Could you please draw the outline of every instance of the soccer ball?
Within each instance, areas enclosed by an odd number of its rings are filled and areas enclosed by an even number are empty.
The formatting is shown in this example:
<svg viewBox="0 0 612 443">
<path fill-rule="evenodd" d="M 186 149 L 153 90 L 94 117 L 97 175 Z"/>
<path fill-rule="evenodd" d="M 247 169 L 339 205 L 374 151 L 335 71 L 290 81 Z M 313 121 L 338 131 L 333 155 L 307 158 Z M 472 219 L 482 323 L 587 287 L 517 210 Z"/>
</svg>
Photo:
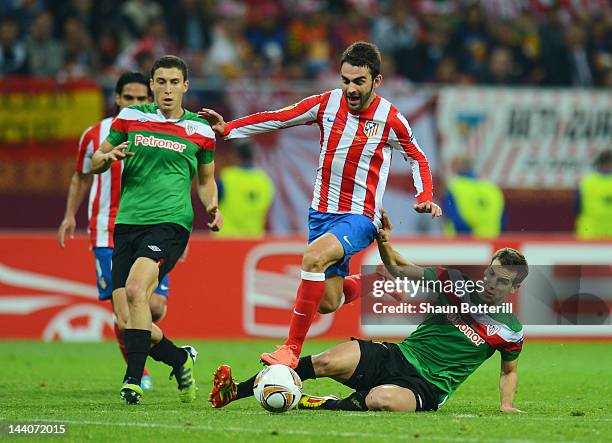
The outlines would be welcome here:
<svg viewBox="0 0 612 443">
<path fill-rule="evenodd" d="M 256 377 L 253 390 L 255 397 L 262 407 L 268 411 L 276 413 L 285 412 L 295 407 L 299 401 L 302 395 L 302 381 L 295 371 L 287 366 L 283 365 L 271 365 L 260 371 Z"/>
</svg>

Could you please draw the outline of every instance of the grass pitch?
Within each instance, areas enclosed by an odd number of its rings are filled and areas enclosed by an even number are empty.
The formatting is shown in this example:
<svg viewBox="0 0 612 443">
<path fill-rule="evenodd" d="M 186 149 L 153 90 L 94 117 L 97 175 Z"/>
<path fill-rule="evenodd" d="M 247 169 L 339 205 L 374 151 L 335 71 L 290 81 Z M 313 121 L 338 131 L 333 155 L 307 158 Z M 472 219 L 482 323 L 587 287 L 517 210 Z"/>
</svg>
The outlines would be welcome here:
<svg viewBox="0 0 612 443">
<path fill-rule="evenodd" d="M 515 406 L 524 410 L 525 414 L 508 416 L 498 413 L 498 390 L 499 356 L 494 356 L 472 375 L 441 410 L 435 413 L 404 414 L 398 413 L 358 413 L 323 411 L 293 411 L 283 414 L 271 414 L 261 409 L 253 398 L 238 401 L 221 410 L 213 410 L 207 401 L 213 370 L 221 363 L 230 363 L 238 380 L 245 379 L 259 370 L 258 354 L 273 349 L 274 341 L 213 341 L 209 342 L 187 342 L 196 346 L 200 354 L 195 368 L 200 395 L 194 404 L 179 404 L 175 380 L 168 381 L 169 369 L 149 359 L 148 366 L 154 381 L 154 391 L 145 392 L 142 405 L 128 406 L 120 402 L 119 391 L 124 365 L 115 343 L 79 344 L 27 342 L 0 342 L 0 438 L 31 439 L 35 437 L 7 436 L 7 423 L 67 423 L 68 435 L 45 437 L 67 441 L 169 441 L 244 442 L 399 441 L 437 441 L 441 442 L 520 441 L 612 441 L 612 343 L 572 343 L 526 342 L 519 366 L 519 385 Z M 322 379 L 305 382 L 304 389 L 307 393 L 345 395 L 351 390 L 331 380 Z M 316 353 L 331 347 L 332 342 L 308 341 L 303 354 Z"/>
</svg>

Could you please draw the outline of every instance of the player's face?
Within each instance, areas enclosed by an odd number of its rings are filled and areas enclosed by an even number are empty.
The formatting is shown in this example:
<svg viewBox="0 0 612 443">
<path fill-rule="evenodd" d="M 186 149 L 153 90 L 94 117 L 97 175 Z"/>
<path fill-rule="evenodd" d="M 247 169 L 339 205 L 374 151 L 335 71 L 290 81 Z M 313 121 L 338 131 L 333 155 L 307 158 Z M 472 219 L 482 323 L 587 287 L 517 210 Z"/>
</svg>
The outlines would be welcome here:
<svg viewBox="0 0 612 443">
<path fill-rule="evenodd" d="M 349 110 L 354 111 L 359 111 L 369 106 L 376 97 L 375 90 L 381 83 L 382 77 L 380 74 L 373 79 L 370 72 L 369 68 L 353 66 L 348 63 L 343 63 L 341 69 L 342 91 Z"/>
<path fill-rule="evenodd" d="M 115 99 L 116 103 L 120 110 L 128 106 L 149 103 L 151 98 L 148 95 L 148 90 L 146 86 L 140 83 L 127 83 L 123 88 L 121 94 L 116 94 Z"/>
<path fill-rule="evenodd" d="M 151 88 L 154 94 L 155 102 L 163 113 L 170 113 L 182 109 L 182 99 L 188 88 L 189 82 L 183 78 L 181 70 L 177 68 L 157 68 L 151 81 Z"/>
<path fill-rule="evenodd" d="M 520 285 L 514 285 L 514 279 L 518 272 L 502 265 L 500 261 L 496 259 L 490 265 L 485 272 L 484 279 L 484 292 L 480 293 L 480 298 L 487 303 L 492 304 L 500 303 L 510 294 L 516 291 Z"/>
</svg>

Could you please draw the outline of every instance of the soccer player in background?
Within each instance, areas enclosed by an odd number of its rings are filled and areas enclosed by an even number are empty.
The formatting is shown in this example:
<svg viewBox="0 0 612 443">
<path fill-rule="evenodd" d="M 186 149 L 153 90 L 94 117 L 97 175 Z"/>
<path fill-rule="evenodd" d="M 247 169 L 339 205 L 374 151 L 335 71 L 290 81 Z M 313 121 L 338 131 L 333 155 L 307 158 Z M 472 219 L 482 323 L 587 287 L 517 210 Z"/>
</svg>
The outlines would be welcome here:
<svg viewBox="0 0 612 443">
<path fill-rule="evenodd" d="M 389 101 L 377 95 L 376 90 L 382 81 L 380 53 L 375 45 L 365 42 L 355 42 L 345 50 L 340 61 L 341 88 L 315 95 L 280 110 L 254 114 L 226 123 L 218 113 L 209 109 L 201 109 L 199 116 L 208 120 L 216 133 L 228 139 L 246 137 L 261 133 L 302 124 L 317 124 L 321 132 L 321 147 L 312 203 L 309 209 L 309 231 L 308 246 L 303 257 L 301 279 L 291 320 L 288 340 L 274 352 L 261 354 L 261 360 L 267 364 L 282 364 L 295 368 L 306 336 L 317 310 L 321 313 L 332 313 L 344 303 L 350 303 L 361 295 L 361 275 L 348 276 L 350 258 L 373 242 L 381 222 L 380 210 L 390 165 L 392 150 L 396 149 L 410 157 L 417 199 L 414 209 L 421 213 L 431 213 L 433 218 L 441 216 L 441 210 L 433 201 L 433 189 L 430 169 L 426 157 L 415 140 L 408 122 Z"/>
<path fill-rule="evenodd" d="M 197 193 L 210 218 L 208 226 L 214 232 L 222 227 L 222 216 L 218 209 L 218 193 L 214 175 L 215 136 L 208 123 L 182 107 L 183 96 L 189 88 L 187 67 L 182 59 L 169 55 L 156 60 L 151 70 L 150 84 L 155 103 L 124 108 L 112 122 L 109 135 L 93 156 L 91 170 L 96 173 L 104 172 L 115 162 L 124 161 L 120 204 L 115 226 L 112 265 L 113 299 L 117 292 L 127 303 L 129 317 L 124 336 L 128 363 L 120 393 L 126 403 L 139 403 L 143 393 L 140 383 L 147 356 L 170 365 L 178 384 L 179 397 L 182 402 L 192 402 L 197 394 L 193 370 L 197 352 L 190 346 L 178 347 L 166 337 L 158 326 L 152 323 L 149 301 L 153 290 L 173 267 L 185 249 L 193 224 L 193 210 L 191 202 L 191 183 L 196 172 L 198 177 Z"/>
<path fill-rule="evenodd" d="M 108 170 L 101 174 L 91 174 L 91 161 L 93 154 L 108 135 L 113 117 L 109 117 L 84 130 L 79 142 L 76 169 L 72 176 L 68 192 L 65 214 L 57 233 L 59 245 L 64 249 L 66 236 L 73 237 L 76 226 L 75 216 L 89 188 L 88 227 L 92 251 L 95 257 L 96 272 L 99 300 L 111 300 L 115 316 L 114 331 L 123 357 L 127 361 L 123 336 L 129 314 L 125 309 L 127 305 L 125 300 L 116 302 L 112 301 L 111 270 L 111 259 L 114 245 L 113 240 L 114 225 L 119 203 L 121 184 L 122 162 L 115 162 Z M 151 103 L 152 95 L 148 80 L 143 74 L 136 72 L 127 72 L 120 76 L 115 86 L 115 102 L 119 111 L 128 106 Z M 149 302 L 153 322 L 161 321 L 167 312 L 168 280 L 167 275 L 156 288 Z M 146 390 L 152 388 L 152 380 L 145 367 L 140 386 Z"/>
<path fill-rule="evenodd" d="M 317 397 L 304 394 L 297 408 L 357 411 L 392 411 L 405 412 L 434 411 L 443 405 L 457 388 L 486 360 L 499 350 L 501 358 L 501 368 L 499 384 L 501 413 L 516 413 L 521 411 L 513 406 L 518 376 L 517 371 L 518 359 L 523 343 L 523 328 L 517 318 L 510 313 L 478 314 L 433 313 L 428 315 L 412 334 L 400 343 L 384 343 L 353 339 L 320 354 L 300 358 L 296 371 L 302 380 L 329 377 L 355 390 L 348 398 L 340 399 L 331 396 Z M 502 304 L 509 295 L 517 291 L 528 272 L 526 259 L 518 250 L 504 248 L 495 252 L 483 278 L 482 291 L 473 290 L 469 295 L 457 290 L 436 294 L 435 306 L 455 306 L 461 302 L 477 305 L 493 306 Z M 440 268 L 423 268 L 411 263 L 394 250 L 389 241 L 391 223 L 383 211 L 382 227 L 377 238 L 379 252 L 388 271 L 397 277 L 415 280 L 440 281 L 444 288 L 448 283 L 469 278 L 456 270 Z M 222 365 L 215 372 L 213 389 L 208 399 L 215 408 L 223 407 L 232 401 L 252 396 L 255 377 L 238 384 L 234 382 L 229 365 Z"/>
</svg>

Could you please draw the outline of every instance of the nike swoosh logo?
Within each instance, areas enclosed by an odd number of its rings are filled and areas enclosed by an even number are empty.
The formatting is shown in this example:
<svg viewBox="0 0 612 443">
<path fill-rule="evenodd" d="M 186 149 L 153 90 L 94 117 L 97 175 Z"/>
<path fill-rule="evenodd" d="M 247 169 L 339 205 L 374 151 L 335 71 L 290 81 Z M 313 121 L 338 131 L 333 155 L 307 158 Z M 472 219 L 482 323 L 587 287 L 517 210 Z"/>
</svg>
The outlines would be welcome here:
<svg viewBox="0 0 612 443">
<path fill-rule="evenodd" d="M 348 236 L 345 235 L 343 238 L 349 245 L 349 246 L 353 247 L 353 246 L 348 239 Z"/>
<path fill-rule="evenodd" d="M 168 289 L 168 286 L 164 285 L 160 285 L 160 289 L 165 291 L 166 290 Z"/>
<path fill-rule="evenodd" d="M 305 314 L 297 312 L 294 308 L 293 313 L 300 316 L 304 316 L 305 318 L 306 314 Z"/>
<path fill-rule="evenodd" d="M 334 119 L 328 117 L 326 120 L 328 123 L 334 123 Z"/>
</svg>

